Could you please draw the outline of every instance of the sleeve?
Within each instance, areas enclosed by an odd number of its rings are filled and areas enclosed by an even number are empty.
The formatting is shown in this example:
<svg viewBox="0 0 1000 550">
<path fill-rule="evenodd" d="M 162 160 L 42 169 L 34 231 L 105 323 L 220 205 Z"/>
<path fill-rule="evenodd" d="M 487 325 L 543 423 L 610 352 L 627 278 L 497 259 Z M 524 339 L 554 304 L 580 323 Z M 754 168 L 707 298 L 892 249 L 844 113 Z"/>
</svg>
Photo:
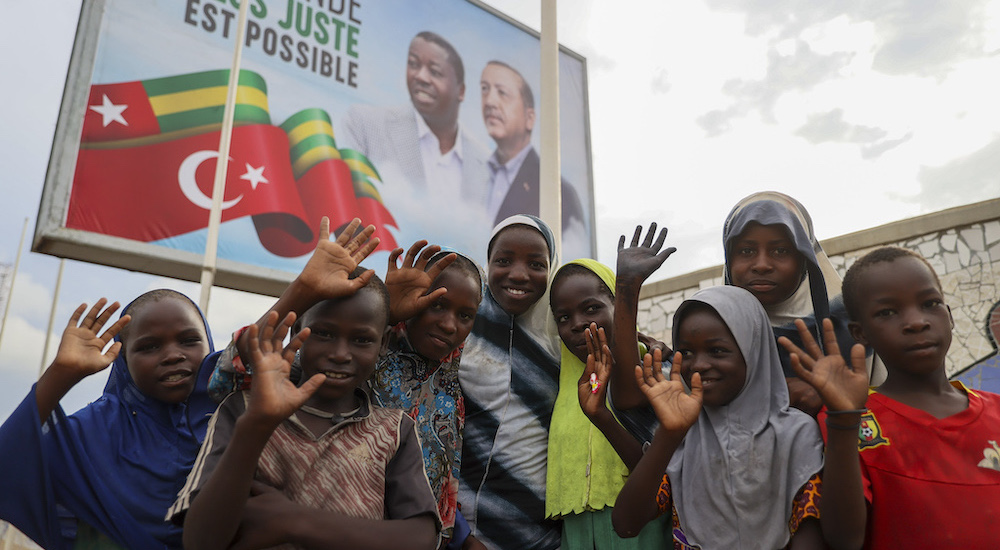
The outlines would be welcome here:
<svg viewBox="0 0 1000 550">
<path fill-rule="evenodd" d="M 62 533 L 57 508 L 53 480 L 48 471 L 52 461 L 46 454 L 44 447 L 44 431 L 57 429 L 66 418 L 61 408 L 57 406 L 43 428 L 39 419 L 34 386 L 28 395 L 0 427 L 0 496 L 0 518 L 9 522 L 39 545 L 52 550 L 69 548 L 71 543 Z"/>
<path fill-rule="evenodd" d="M 407 414 L 401 414 L 400 427 L 400 444 L 395 454 L 386 467 L 386 480 L 385 515 L 387 519 L 406 519 L 425 514 L 433 515 L 438 531 L 442 527 L 435 498 L 426 475 L 420 443 L 415 428 L 414 422 Z"/>
<path fill-rule="evenodd" d="M 165 519 L 171 521 L 176 525 L 183 525 L 184 517 L 190 505 L 219 462 L 233 434 L 237 417 L 244 413 L 246 406 L 243 392 L 236 392 L 229 395 L 219 407 L 209 423 L 204 442 L 201 448 L 185 484 L 179 493 L 173 505 L 168 510 Z"/>
<path fill-rule="evenodd" d="M 803 521 L 809 518 L 820 519 L 820 513 L 819 507 L 822 485 L 822 480 L 818 472 L 802 486 L 794 498 L 792 505 L 792 513 L 789 522 L 789 532 L 794 535 L 798 530 Z"/>
</svg>

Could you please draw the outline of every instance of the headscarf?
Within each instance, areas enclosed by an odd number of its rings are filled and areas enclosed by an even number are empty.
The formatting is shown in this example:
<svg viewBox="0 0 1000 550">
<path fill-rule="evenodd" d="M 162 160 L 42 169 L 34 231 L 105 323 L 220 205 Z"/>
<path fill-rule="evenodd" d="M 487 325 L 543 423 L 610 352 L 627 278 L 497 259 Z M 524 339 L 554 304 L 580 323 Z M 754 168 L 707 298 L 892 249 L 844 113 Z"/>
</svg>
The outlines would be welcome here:
<svg viewBox="0 0 1000 550">
<path fill-rule="evenodd" d="M 546 510 L 549 518 L 612 507 L 629 471 L 612 446 L 584 413 L 579 403 L 578 382 L 586 365 L 561 342 L 561 355 L 558 396 L 553 410 L 549 438 L 548 453 L 551 458 L 547 470 Z M 610 268 L 592 259 L 578 259 L 563 265 L 560 271 L 568 265 L 583 266 L 599 278 L 613 295 L 615 288 L 615 274 Z"/>
<path fill-rule="evenodd" d="M 688 540 L 705 548 L 784 548 L 790 537 L 788 526 L 794 498 L 799 490 L 823 465 L 821 434 L 815 421 L 805 413 L 789 408 L 789 397 L 766 313 L 756 298 L 746 290 L 731 285 L 704 289 L 682 303 L 674 315 L 673 340 L 678 341 L 679 329 L 687 310 L 695 303 L 707 304 L 720 316 L 733 335 L 746 363 L 747 372 L 743 389 L 729 404 L 717 407 L 703 406 L 699 416 L 672 457 L 667 469 L 674 503 L 684 532 Z"/>
<path fill-rule="evenodd" d="M 828 317 L 833 322 L 841 352 L 849 360 L 850 349 L 855 342 L 847 327 L 848 320 L 841 296 L 841 279 L 816 237 L 811 219 L 805 208 L 794 198 L 777 192 L 767 191 L 749 195 L 737 203 L 727 217 L 723 231 L 725 266 L 724 280 L 727 285 L 733 285 L 730 266 L 733 241 L 741 235 L 752 222 L 761 225 L 780 225 L 786 229 L 803 261 L 804 271 L 803 277 L 794 293 L 781 303 L 765 307 L 775 337 L 785 336 L 801 347 L 801 339 L 794 324 L 795 319 L 803 319 L 822 347 L 823 343 L 820 320 Z M 783 348 L 778 348 L 785 376 L 796 376 L 791 369 L 789 356 Z"/>
<path fill-rule="evenodd" d="M 466 414 L 459 495 L 462 511 L 475 536 L 502 550 L 528 547 L 555 548 L 559 546 L 559 524 L 544 519 L 546 453 L 549 425 L 558 387 L 558 337 L 554 322 L 548 311 L 548 291 L 524 313 L 515 317 L 504 311 L 487 288 L 465 348 L 460 370 L 460 378 L 466 404 Z M 546 241 L 549 251 L 549 283 L 557 262 L 551 230 L 535 216 L 517 215 L 503 220 L 491 233 L 491 245 L 499 233 L 512 225 L 523 225 L 537 230 Z"/>
<path fill-rule="evenodd" d="M 216 406 L 207 394 L 207 385 L 216 359 L 208 324 L 197 305 L 191 302 L 204 322 L 210 353 L 202 362 L 192 393 L 184 403 L 166 404 L 144 395 L 131 378 L 123 350 L 114 361 L 102 397 L 69 417 L 58 405 L 43 426 L 40 422 L 34 388 L 0 430 L 0 493 L 0 514 L 47 550 L 71 548 L 74 535 L 61 530 L 57 517 L 57 505 L 126 548 L 181 548 L 181 529 L 163 519 L 192 466 Z M 179 293 L 169 296 L 188 299 Z M 131 303 L 122 312 L 128 313 Z"/>
</svg>

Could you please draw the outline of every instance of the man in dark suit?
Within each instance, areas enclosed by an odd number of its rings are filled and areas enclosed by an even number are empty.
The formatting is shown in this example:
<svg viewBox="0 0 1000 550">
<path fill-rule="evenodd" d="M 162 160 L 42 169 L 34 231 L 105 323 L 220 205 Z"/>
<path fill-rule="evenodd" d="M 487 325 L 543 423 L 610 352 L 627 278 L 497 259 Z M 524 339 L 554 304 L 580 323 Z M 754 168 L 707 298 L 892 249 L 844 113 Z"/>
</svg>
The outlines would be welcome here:
<svg viewBox="0 0 1000 550">
<path fill-rule="evenodd" d="M 491 173 L 491 184 L 487 207 L 497 223 L 513 214 L 539 214 L 539 194 L 540 164 L 539 157 L 531 143 L 531 134 L 535 121 L 534 97 L 531 89 L 521 74 L 508 64 L 495 60 L 489 62 L 483 71 L 480 84 L 484 123 L 497 148 L 488 161 Z M 574 243 L 573 250 L 589 250 L 589 239 L 586 232 L 581 202 L 575 189 L 564 178 L 561 183 L 562 201 L 562 222 L 564 245 Z"/>
</svg>

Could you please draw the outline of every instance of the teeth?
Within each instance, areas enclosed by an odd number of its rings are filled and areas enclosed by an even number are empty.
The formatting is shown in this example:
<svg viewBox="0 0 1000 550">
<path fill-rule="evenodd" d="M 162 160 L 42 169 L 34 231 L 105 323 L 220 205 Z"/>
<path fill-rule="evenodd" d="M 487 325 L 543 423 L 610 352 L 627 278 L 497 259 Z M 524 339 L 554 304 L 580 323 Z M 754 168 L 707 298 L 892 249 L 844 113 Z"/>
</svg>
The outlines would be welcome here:
<svg viewBox="0 0 1000 550">
<path fill-rule="evenodd" d="M 509 288 L 508 287 L 507 292 L 514 295 L 523 295 L 527 292 L 521 289 L 519 289 Z"/>
<path fill-rule="evenodd" d="M 182 373 L 178 373 L 165 377 L 164 380 L 166 382 L 173 382 L 178 381 L 186 377 L 186 375 Z"/>
<path fill-rule="evenodd" d="M 325 372 L 327 373 L 324 373 L 327 378 L 334 379 L 343 379 L 348 377 L 348 374 L 329 372 Z"/>
</svg>

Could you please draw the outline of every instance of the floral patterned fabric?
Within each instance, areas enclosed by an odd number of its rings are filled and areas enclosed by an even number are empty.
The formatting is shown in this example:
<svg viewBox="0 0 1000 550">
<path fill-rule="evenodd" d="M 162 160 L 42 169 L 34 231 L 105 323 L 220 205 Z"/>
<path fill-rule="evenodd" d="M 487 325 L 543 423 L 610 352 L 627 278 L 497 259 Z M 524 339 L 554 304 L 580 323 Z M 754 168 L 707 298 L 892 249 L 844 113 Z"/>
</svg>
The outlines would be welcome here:
<svg viewBox="0 0 1000 550">
<path fill-rule="evenodd" d="M 407 338 L 404 324 L 400 323 L 391 329 L 389 350 L 379 361 L 370 383 L 374 400 L 382 407 L 402 409 L 414 420 L 420 437 L 425 469 L 437 501 L 445 538 L 450 538 L 457 509 L 458 479 L 461 463 L 462 435 L 465 416 L 465 406 L 458 376 L 458 372 L 462 351 L 461 346 L 439 361 L 430 361 L 414 351 Z"/>
</svg>

